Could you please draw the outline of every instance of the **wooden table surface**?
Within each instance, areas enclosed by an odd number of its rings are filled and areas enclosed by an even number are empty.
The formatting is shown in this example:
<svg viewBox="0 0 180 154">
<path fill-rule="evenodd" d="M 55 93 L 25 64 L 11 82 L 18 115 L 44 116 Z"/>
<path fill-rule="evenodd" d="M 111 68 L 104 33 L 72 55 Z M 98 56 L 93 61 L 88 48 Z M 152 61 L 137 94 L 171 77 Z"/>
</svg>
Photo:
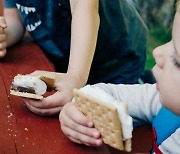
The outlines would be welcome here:
<svg viewBox="0 0 180 154">
<path fill-rule="evenodd" d="M 39 47 L 32 42 L 25 41 L 18 45 L 8 49 L 8 53 L 4 59 L 0 59 L 0 121 L 0 154 L 12 154 L 16 153 L 23 154 L 41 154 L 39 153 L 48 154 L 77 154 L 89 154 L 98 153 L 102 154 L 119 153 L 126 153 L 109 148 L 105 145 L 100 148 L 94 148 L 76 144 L 69 141 L 67 137 L 61 132 L 58 117 L 45 117 L 39 116 L 33 113 L 27 109 L 20 97 L 13 96 L 9 94 L 9 91 L 13 77 L 17 74 L 27 74 L 32 72 L 36 70 L 41 70 L 54 71 L 54 68 L 45 56 Z M 151 136 L 150 132 L 144 127 L 136 129 L 133 133 L 133 153 L 148 153 L 151 141 Z"/>
</svg>

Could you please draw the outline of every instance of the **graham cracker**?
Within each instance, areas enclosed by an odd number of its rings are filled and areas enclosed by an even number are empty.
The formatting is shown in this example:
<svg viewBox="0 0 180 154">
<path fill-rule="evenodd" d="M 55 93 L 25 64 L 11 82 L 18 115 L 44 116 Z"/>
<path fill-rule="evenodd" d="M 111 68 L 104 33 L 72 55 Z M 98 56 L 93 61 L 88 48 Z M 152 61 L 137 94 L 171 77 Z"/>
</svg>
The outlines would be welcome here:
<svg viewBox="0 0 180 154">
<path fill-rule="evenodd" d="M 131 139 L 124 143 L 122 139 L 122 131 L 121 124 L 119 118 L 118 113 L 116 108 L 105 103 L 104 103 L 101 101 L 80 91 L 81 90 L 74 89 L 73 92 L 75 100 L 75 106 L 86 116 L 93 121 L 95 127 L 100 133 L 104 143 L 110 145 L 110 146 L 119 150 L 131 151 Z"/>
<path fill-rule="evenodd" d="M 48 74 L 42 73 L 44 74 L 39 75 L 38 78 L 45 82 L 47 86 L 47 90 L 50 91 L 52 91 L 54 89 L 55 81 L 55 76 L 51 75 L 53 74 Z"/>
<path fill-rule="evenodd" d="M 43 99 L 43 96 L 36 94 L 29 93 L 16 91 L 14 90 L 10 90 L 10 94 L 12 95 L 24 97 L 28 98 L 39 99 Z"/>
<path fill-rule="evenodd" d="M 55 81 L 55 77 L 54 75 L 43 72 L 43 73 L 40 74 L 36 77 L 38 78 L 46 83 L 47 87 L 47 90 L 50 91 L 54 89 Z M 17 96 L 25 97 L 28 98 L 39 99 L 43 99 L 43 96 L 42 95 L 34 94 L 26 92 L 21 92 L 10 89 L 10 94 Z M 21 74 L 17 74 L 14 78 L 23 75 Z"/>
</svg>

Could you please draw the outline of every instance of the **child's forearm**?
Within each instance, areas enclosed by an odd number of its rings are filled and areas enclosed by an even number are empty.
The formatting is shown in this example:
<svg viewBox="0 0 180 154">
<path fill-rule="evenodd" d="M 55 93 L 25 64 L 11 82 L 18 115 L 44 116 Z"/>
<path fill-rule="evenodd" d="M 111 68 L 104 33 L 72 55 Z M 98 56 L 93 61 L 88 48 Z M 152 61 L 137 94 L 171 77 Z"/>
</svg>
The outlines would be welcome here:
<svg viewBox="0 0 180 154">
<path fill-rule="evenodd" d="M 81 83 L 86 84 L 88 77 L 92 61 L 93 58 L 96 45 L 98 30 L 100 21 L 99 19 L 98 8 L 98 4 L 97 0 L 92 0 L 88 2 L 86 1 L 76 5 L 72 12 L 71 43 L 69 67 L 68 68 L 68 72 L 79 77 Z"/>
<path fill-rule="evenodd" d="M 8 47 L 13 45 L 20 41 L 22 39 L 24 32 L 24 30 L 22 22 L 16 9 L 14 8 L 10 9 L 5 9 L 4 12 L 4 16 L 6 21 L 7 27 L 5 30 L 7 37 L 7 45 Z"/>
</svg>

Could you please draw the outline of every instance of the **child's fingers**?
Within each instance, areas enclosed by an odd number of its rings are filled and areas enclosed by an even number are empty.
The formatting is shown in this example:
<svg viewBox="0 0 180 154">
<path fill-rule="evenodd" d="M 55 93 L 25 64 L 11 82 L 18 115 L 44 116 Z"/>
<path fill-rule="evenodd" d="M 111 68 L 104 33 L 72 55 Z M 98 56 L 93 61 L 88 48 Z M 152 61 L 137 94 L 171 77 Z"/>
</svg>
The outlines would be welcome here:
<svg viewBox="0 0 180 154">
<path fill-rule="evenodd" d="M 71 137 L 69 137 L 70 140 L 74 142 L 80 144 L 84 144 L 79 140 L 75 139 Z"/>
<path fill-rule="evenodd" d="M 0 19 L 0 27 L 4 29 L 5 28 L 7 28 L 7 25 L 4 17 L 1 16 Z"/>
<path fill-rule="evenodd" d="M 0 50 L 2 50 L 6 49 L 7 45 L 7 43 L 5 42 L 0 42 Z"/>
<path fill-rule="evenodd" d="M 4 57 L 6 54 L 6 49 L 2 49 L 4 50 L 0 50 L 0 58 Z"/>
<path fill-rule="evenodd" d="M 7 38 L 6 35 L 7 34 L 0 34 L 0 42 L 5 42 Z"/>
<path fill-rule="evenodd" d="M 4 57 L 6 54 L 6 50 L 7 44 L 6 40 L 7 38 L 5 32 L 5 31 L 1 26 L 0 29 L 0 58 Z"/>
<path fill-rule="evenodd" d="M 82 143 L 82 141 L 75 139 L 71 137 L 69 137 L 70 140 L 76 143 L 80 144 L 84 144 L 88 146 L 93 146 L 88 143 Z"/>
<path fill-rule="evenodd" d="M 75 136 L 78 134 L 83 134 L 87 136 L 89 136 L 93 138 L 100 138 L 100 133 L 94 128 L 90 128 L 82 125 L 78 123 L 77 123 L 67 116 L 64 116 L 62 120 L 61 121 L 62 126 L 61 124 L 61 126 L 62 130 L 66 133 L 64 134 L 70 135 L 70 134 L 67 130 L 66 128 L 69 128 L 69 130 L 73 130 L 74 134 L 72 134 L 75 139 Z"/>
<path fill-rule="evenodd" d="M 82 143 L 88 145 L 98 146 L 102 144 L 102 138 L 101 140 L 99 131 L 94 128 L 93 127 L 93 123 L 86 117 L 75 107 L 74 103 L 69 103 L 65 105 L 60 113 L 59 120 L 60 120 L 61 128 L 61 129 L 64 133 L 69 138 L 73 141 L 77 143 Z"/>
<path fill-rule="evenodd" d="M 93 125 L 92 121 L 91 121 L 83 114 L 77 109 L 73 103 L 69 103 L 69 105 L 68 103 L 65 109 L 65 114 L 67 114 L 71 120 L 81 125 L 83 125 L 89 127 L 93 127 Z M 77 114 L 72 114 L 72 113 L 76 113 Z"/>
<path fill-rule="evenodd" d="M 66 128 L 68 132 L 68 133 L 67 137 L 68 136 L 70 140 L 74 141 L 74 142 L 82 144 L 82 143 L 87 145 L 96 146 L 101 146 L 102 144 L 102 139 L 96 139 L 84 134 L 82 134 L 71 129 L 67 128 Z"/>
<path fill-rule="evenodd" d="M 4 28 L 0 27 L 0 34 L 5 34 L 5 32 Z"/>
</svg>

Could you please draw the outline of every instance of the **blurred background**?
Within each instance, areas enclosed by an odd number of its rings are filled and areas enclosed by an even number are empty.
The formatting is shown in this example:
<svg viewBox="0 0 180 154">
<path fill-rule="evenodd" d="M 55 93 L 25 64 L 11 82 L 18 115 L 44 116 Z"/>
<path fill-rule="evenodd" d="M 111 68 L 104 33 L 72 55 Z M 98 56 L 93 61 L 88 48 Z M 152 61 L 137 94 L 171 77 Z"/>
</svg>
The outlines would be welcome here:
<svg viewBox="0 0 180 154">
<path fill-rule="evenodd" d="M 155 63 L 155 62 L 152 56 L 152 52 L 154 48 L 169 41 L 171 38 L 171 32 L 172 24 L 176 8 L 176 4 L 177 0 L 128 0 L 135 2 L 135 3 L 139 9 L 139 11 L 147 26 L 149 30 L 148 40 L 147 45 L 147 56 L 146 69 L 151 69 Z M 2 5 L 2 1 L 4 0 L 0 0 L 0 15 L 2 15 L 2 10 L 3 12 Z"/>
<path fill-rule="evenodd" d="M 151 69 L 155 63 L 155 62 L 152 56 L 152 52 L 154 48 L 167 42 L 170 40 L 171 40 L 171 34 L 172 24 L 174 16 L 176 10 L 176 6 L 177 0 L 134 0 L 138 6 L 139 10 L 139 11 L 147 26 L 149 30 L 148 40 L 147 45 L 147 56 L 146 69 Z"/>
</svg>

